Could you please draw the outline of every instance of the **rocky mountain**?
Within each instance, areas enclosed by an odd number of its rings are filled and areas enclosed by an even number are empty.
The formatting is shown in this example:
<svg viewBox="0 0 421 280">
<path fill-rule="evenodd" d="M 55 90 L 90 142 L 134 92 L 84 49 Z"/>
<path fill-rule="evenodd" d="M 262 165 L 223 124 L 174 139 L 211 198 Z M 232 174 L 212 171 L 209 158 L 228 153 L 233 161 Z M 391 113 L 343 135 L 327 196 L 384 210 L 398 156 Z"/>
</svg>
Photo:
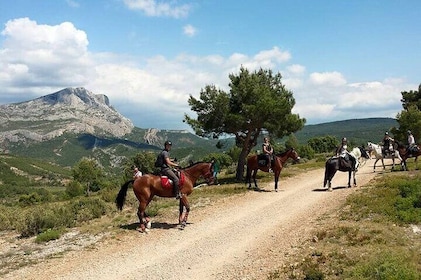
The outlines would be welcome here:
<svg viewBox="0 0 421 280">
<path fill-rule="evenodd" d="M 86 133 L 101 136 L 106 136 L 121 137 L 131 132 L 134 127 L 133 123 L 118 112 L 110 105 L 108 97 L 102 94 L 95 94 L 83 88 L 67 88 L 60 91 L 25 102 L 2 105 L 0 105 L 0 143 L 9 142 L 24 142 L 30 140 L 38 142 L 49 140 L 67 133 L 81 134 Z"/>
</svg>

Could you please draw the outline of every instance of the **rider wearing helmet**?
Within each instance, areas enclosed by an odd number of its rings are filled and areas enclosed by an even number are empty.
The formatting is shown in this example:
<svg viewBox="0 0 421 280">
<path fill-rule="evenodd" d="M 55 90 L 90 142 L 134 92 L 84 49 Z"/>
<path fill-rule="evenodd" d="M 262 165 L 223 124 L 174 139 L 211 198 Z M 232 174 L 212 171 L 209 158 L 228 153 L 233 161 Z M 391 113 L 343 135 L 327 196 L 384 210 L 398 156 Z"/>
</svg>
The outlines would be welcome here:
<svg viewBox="0 0 421 280">
<path fill-rule="evenodd" d="M 342 162 L 344 166 L 351 169 L 356 171 L 357 169 L 357 161 L 355 157 L 347 151 L 347 141 L 346 137 L 343 137 L 341 143 L 340 147 L 339 145 L 336 151 L 336 156 L 338 156 L 342 158 L 343 159 Z"/>
<path fill-rule="evenodd" d="M 392 142 L 394 142 L 394 139 L 390 137 L 388 132 L 386 130 L 383 140 L 383 144 L 382 151 L 383 157 L 386 157 L 389 153 L 390 155 L 391 150 L 390 149 Z"/>
</svg>

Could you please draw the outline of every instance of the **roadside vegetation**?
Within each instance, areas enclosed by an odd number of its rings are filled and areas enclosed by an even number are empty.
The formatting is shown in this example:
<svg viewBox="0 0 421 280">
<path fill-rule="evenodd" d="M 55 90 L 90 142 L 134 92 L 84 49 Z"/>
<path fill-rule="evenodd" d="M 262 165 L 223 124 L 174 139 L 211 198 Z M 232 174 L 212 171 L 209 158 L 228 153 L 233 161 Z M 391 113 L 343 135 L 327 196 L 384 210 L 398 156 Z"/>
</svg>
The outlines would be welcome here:
<svg viewBox="0 0 421 280">
<path fill-rule="evenodd" d="M 267 279 L 304 279 L 308 280 L 339 279 L 421 279 L 421 242 L 420 238 L 421 226 L 421 172 L 416 170 L 409 172 L 391 172 L 379 177 L 369 185 L 365 186 L 347 198 L 346 202 L 338 212 L 322 218 L 317 227 L 306 243 L 302 245 L 295 255 L 290 257 L 289 263 L 268 275 Z M 411 170 L 417 167 L 411 162 Z"/>
</svg>

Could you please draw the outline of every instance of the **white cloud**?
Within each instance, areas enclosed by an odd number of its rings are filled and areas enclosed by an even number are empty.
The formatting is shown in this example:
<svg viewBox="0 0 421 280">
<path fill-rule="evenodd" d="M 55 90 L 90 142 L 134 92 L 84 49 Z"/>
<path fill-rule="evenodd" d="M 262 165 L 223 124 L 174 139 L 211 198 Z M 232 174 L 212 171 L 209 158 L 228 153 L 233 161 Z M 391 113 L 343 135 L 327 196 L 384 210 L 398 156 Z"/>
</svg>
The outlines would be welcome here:
<svg viewBox="0 0 421 280">
<path fill-rule="evenodd" d="M 162 16 L 178 18 L 182 18 L 187 16 L 192 6 L 186 4 L 178 6 L 164 1 L 159 2 L 154 0 L 124 0 L 124 2 L 129 9 L 138 10 L 143 11 L 147 16 L 151 16 L 156 17 Z"/>
<path fill-rule="evenodd" d="M 27 18 L 22 18 L 18 19 L 7 21 L 5 28 L 1 33 L 5 38 L 4 43 L 0 51 L 0 76 L 3 83 L 2 87 L 20 87 L 24 93 L 27 88 L 31 88 L 35 86 L 48 87 L 53 87 L 59 85 L 73 86 L 87 81 L 91 63 L 87 49 L 88 45 L 88 41 L 86 33 L 75 28 L 72 23 L 66 22 L 54 26 L 46 25 L 40 25 L 33 21 Z"/>
<path fill-rule="evenodd" d="M 270 50 L 264 50 L 255 55 L 254 60 L 261 62 L 266 62 L 270 61 L 272 62 L 283 63 L 290 60 L 291 58 L 291 54 L 287 51 L 281 51 L 278 47 L 274 47 Z"/>
<path fill-rule="evenodd" d="M 317 85 L 336 86 L 342 86 L 346 84 L 346 80 L 345 79 L 341 73 L 334 71 L 336 72 L 331 72 L 317 73 L 317 72 L 310 74 L 310 80 L 313 84 Z"/>
<path fill-rule="evenodd" d="M 187 102 L 190 94 L 198 98 L 201 88 L 211 83 L 224 90 L 228 90 L 228 74 L 237 73 L 241 65 L 253 71 L 261 67 L 270 69 L 283 75 L 282 82 L 293 92 L 296 103 L 294 111 L 307 119 L 309 123 L 314 123 L 353 118 L 380 117 L 394 117 L 401 110 L 400 91 L 417 89 L 419 85 L 408 85 L 404 80 L 397 78 L 390 78 L 379 81 L 372 81 L 348 83 L 345 77 L 338 71 L 306 74 L 306 66 L 295 64 L 284 65 L 291 60 L 291 54 L 276 47 L 268 50 L 262 50 L 254 55 L 235 53 L 227 57 L 214 54 L 199 56 L 184 53 L 172 58 L 161 56 L 151 57 L 141 63 L 139 58 L 113 53 L 92 53 L 88 51 L 89 42 L 85 32 L 74 27 L 72 23 L 67 22 L 57 25 L 42 25 L 26 18 L 9 21 L 1 33 L 4 38 L 3 44 L 0 48 L 0 104 L 27 100 L 54 92 L 70 86 L 83 86 L 95 93 L 107 94 L 111 103 L 119 112 L 128 117 L 138 126 L 143 128 L 154 127 L 165 129 L 189 129 L 187 125 L 182 123 L 184 113 L 193 115 Z"/>
<path fill-rule="evenodd" d="M 184 34 L 190 37 L 193 37 L 196 33 L 197 32 L 196 28 L 195 28 L 191 25 L 187 25 L 183 27 L 183 30 Z"/>
<path fill-rule="evenodd" d="M 306 69 L 306 67 L 298 64 L 295 64 L 291 65 L 286 68 L 289 73 L 296 75 L 300 75 L 305 73 Z"/>
</svg>

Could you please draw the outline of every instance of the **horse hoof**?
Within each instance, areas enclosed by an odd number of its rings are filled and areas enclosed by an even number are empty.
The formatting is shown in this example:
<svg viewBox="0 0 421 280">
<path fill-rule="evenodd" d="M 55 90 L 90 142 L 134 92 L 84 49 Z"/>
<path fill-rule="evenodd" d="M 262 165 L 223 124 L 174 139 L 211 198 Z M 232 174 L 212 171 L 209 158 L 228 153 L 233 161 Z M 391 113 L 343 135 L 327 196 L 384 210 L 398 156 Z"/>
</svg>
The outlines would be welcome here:
<svg viewBox="0 0 421 280">
<path fill-rule="evenodd" d="M 148 221 L 146 224 L 146 229 L 151 229 L 151 221 Z"/>
<path fill-rule="evenodd" d="M 182 222 L 181 224 L 180 222 L 179 228 L 180 230 L 184 230 L 186 226 L 186 222 Z"/>
<path fill-rule="evenodd" d="M 148 229 L 139 227 L 138 229 L 137 227 L 137 231 L 141 233 L 148 233 L 149 230 Z"/>
</svg>

